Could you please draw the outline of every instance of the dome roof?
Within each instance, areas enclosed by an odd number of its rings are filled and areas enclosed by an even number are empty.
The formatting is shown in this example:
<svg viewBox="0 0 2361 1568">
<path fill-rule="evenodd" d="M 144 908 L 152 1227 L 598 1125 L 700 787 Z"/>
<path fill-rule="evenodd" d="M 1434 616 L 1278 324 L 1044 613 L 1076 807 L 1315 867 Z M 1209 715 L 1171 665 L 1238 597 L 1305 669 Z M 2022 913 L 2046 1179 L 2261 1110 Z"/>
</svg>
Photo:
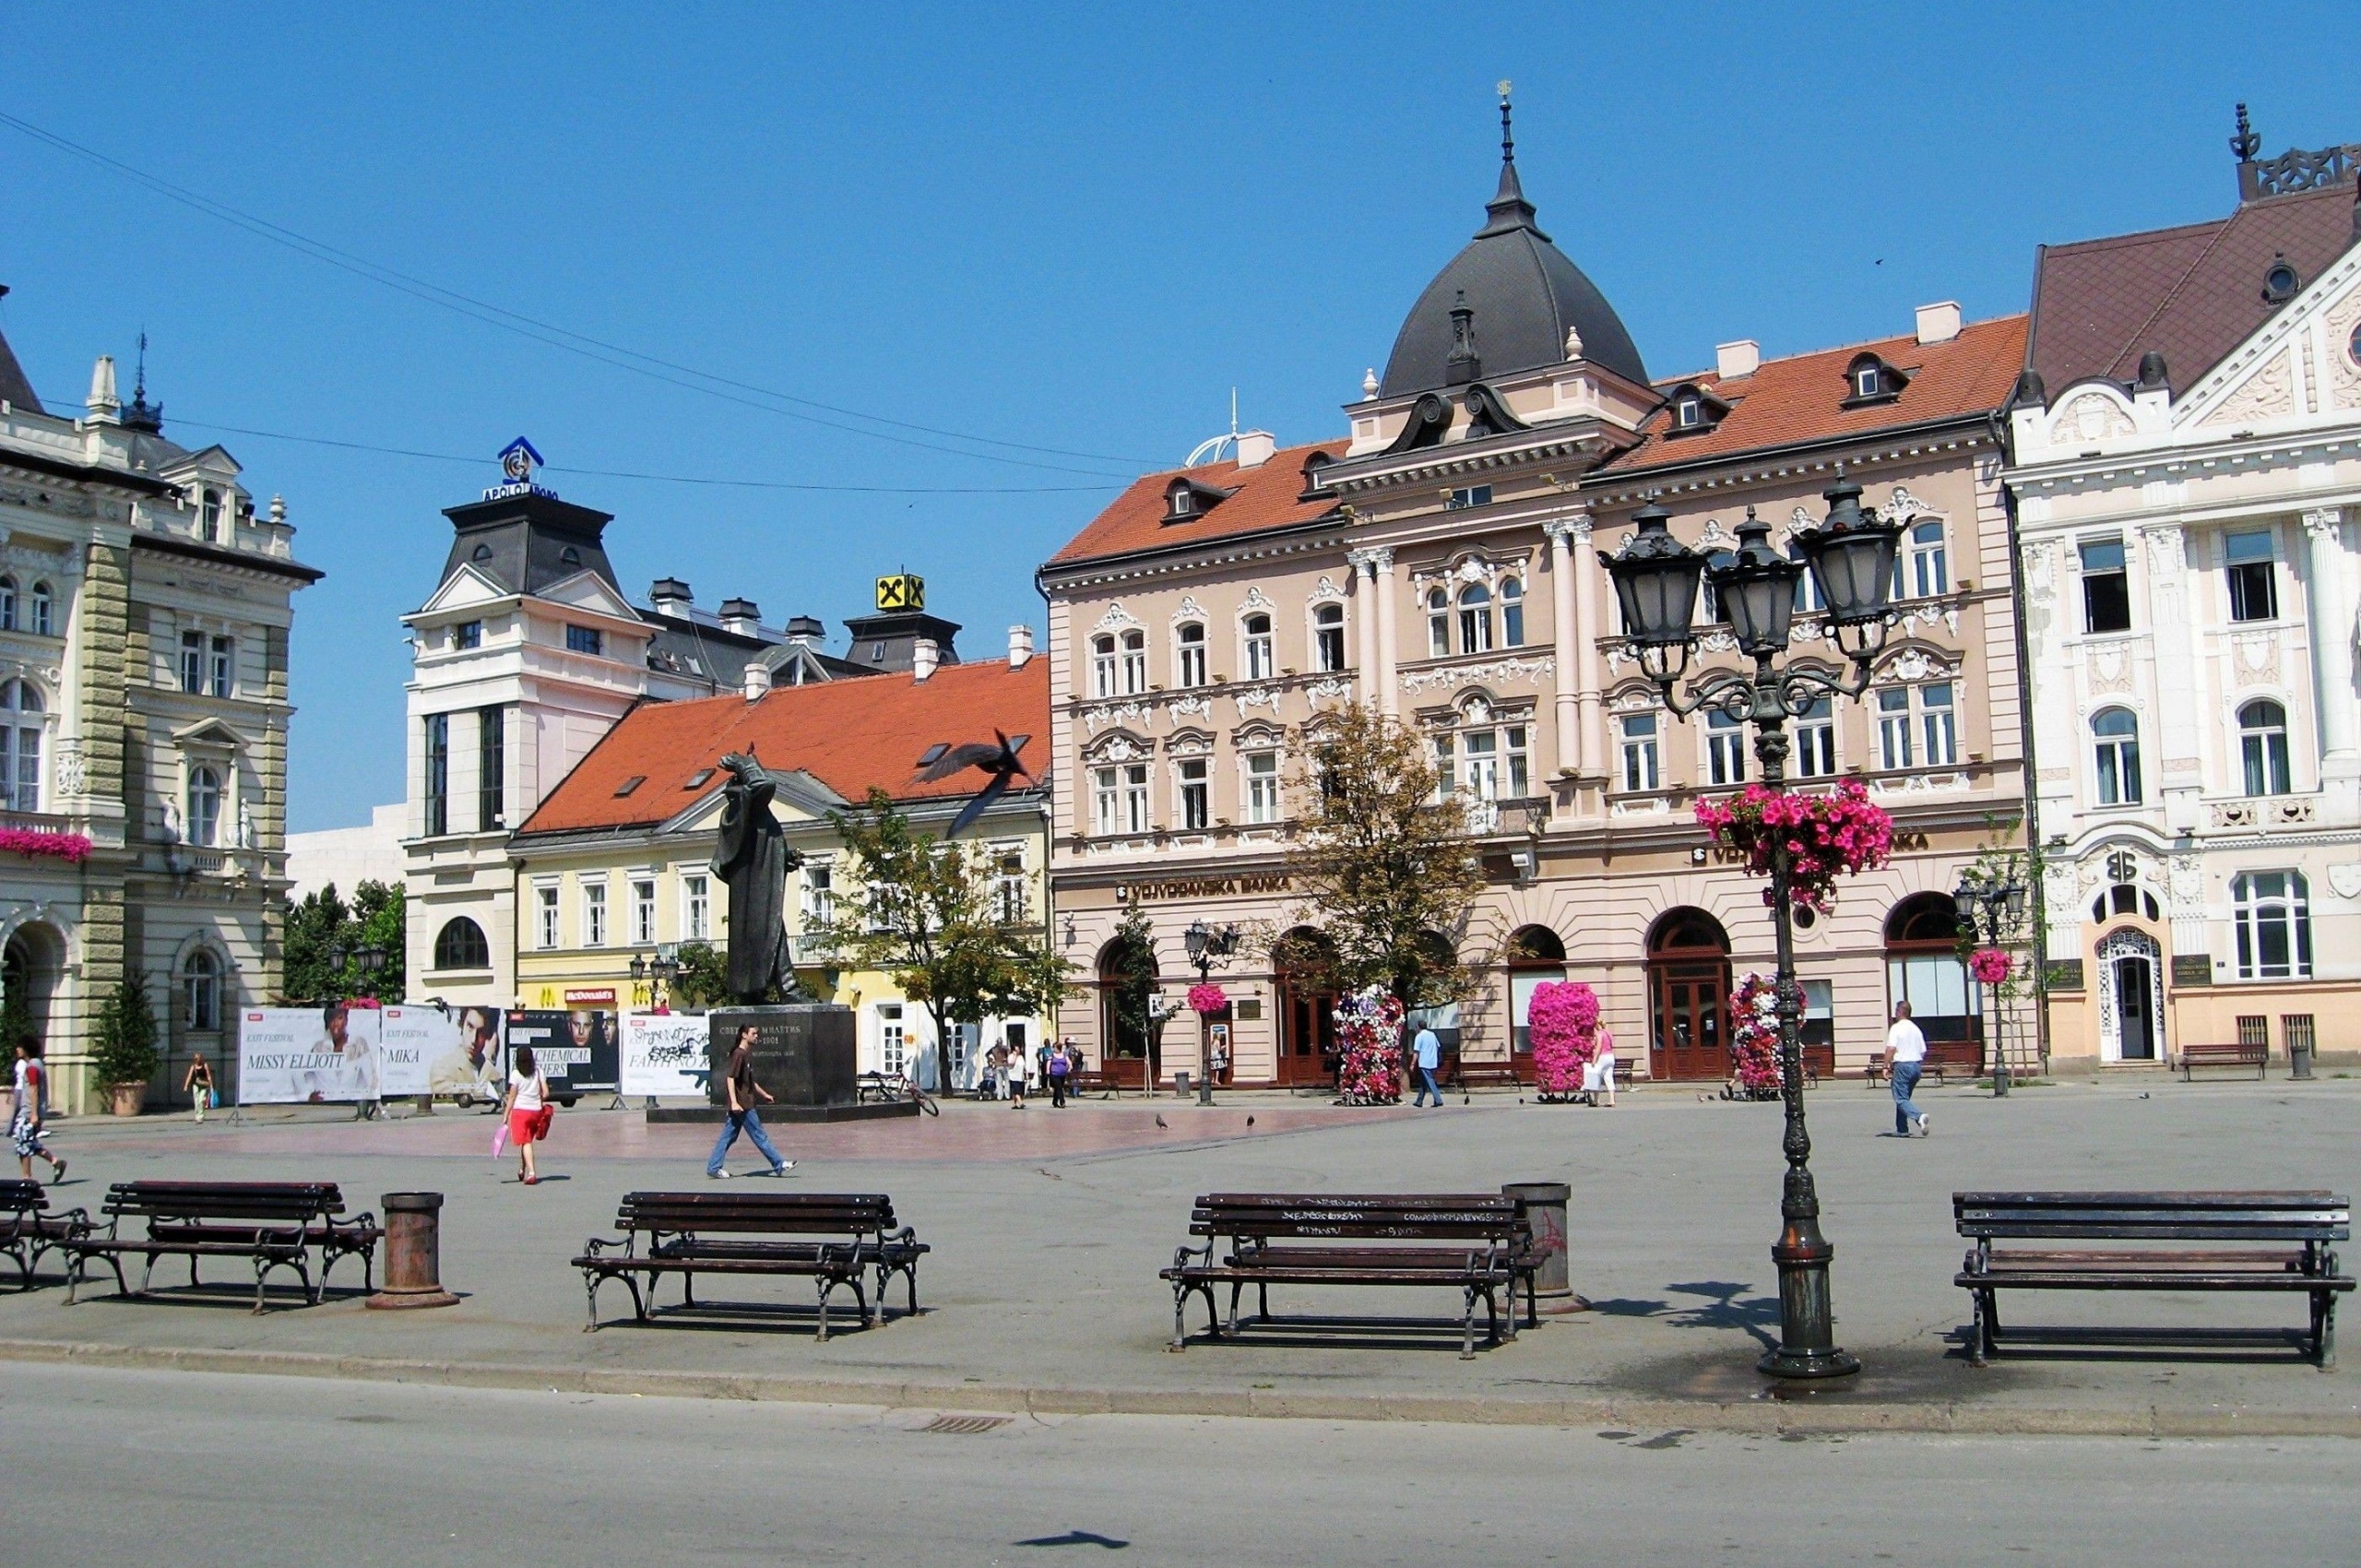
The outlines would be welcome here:
<svg viewBox="0 0 2361 1568">
<path fill-rule="evenodd" d="M 1583 358 L 1643 386 L 1648 384 L 1642 358 L 1616 312 L 1597 289 L 1536 227 L 1535 208 L 1523 196 L 1504 124 L 1503 161 L 1498 193 L 1488 205 L 1489 221 L 1422 292 L 1398 333 L 1380 389 L 1386 398 L 1431 390 L 1477 378 L 1490 379 L 1565 361 L 1569 330 L 1578 334 Z M 1475 352 L 1472 362 L 1460 351 L 1455 310 L 1466 309 Z"/>
</svg>

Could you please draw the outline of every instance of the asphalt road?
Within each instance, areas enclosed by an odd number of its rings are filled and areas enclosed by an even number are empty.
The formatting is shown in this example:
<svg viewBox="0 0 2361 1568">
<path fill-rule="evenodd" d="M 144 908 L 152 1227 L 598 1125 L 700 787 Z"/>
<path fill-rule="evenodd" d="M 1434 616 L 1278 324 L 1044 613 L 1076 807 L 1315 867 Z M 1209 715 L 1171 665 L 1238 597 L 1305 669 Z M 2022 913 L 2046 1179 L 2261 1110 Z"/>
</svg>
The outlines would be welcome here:
<svg viewBox="0 0 2361 1568">
<path fill-rule="evenodd" d="M 2361 1558 L 2361 1443 L 2340 1440 L 2213 1442 L 1864 1437 L 1800 1441 L 1695 1434 L 1144 1417 L 1020 1418 L 969 1435 L 923 1431 L 928 1413 L 0 1365 L 0 1562 L 18 1568 L 75 1563 L 556 1565 L 753 1563 L 1782 1563 L 2218 1564 L 2265 1540 L 2273 1564 L 2349 1564 Z"/>
</svg>

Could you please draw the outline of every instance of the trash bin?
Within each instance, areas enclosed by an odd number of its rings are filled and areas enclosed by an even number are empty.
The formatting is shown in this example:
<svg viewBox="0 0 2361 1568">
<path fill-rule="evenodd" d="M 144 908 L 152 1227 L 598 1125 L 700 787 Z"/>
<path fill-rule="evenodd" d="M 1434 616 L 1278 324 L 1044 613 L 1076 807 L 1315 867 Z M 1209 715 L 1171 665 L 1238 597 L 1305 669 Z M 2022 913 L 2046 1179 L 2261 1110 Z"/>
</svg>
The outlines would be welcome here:
<svg viewBox="0 0 2361 1568">
<path fill-rule="evenodd" d="M 1187 1070 L 1177 1070 L 1174 1075 L 1176 1099 L 1182 1100 L 1189 1099 L 1192 1091 L 1192 1074 Z"/>
<path fill-rule="evenodd" d="M 458 1298 L 444 1289 L 439 1279 L 439 1211 L 445 1196 L 433 1191 L 383 1194 L 385 1288 L 366 1300 L 367 1307 L 380 1309 L 430 1308 L 455 1304 Z"/>
<path fill-rule="evenodd" d="M 2307 1080 L 2312 1078 L 2313 1051 L 2308 1040 L 2291 1039 L 2289 1042 L 2290 1066 L 2291 1079 Z"/>
<path fill-rule="evenodd" d="M 1562 1182 L 1515 1182 L 1502 1184 L 1502 1194 L 1525 1200 L 1528 1229 L 1541 1262 L 1535 1277 L 1535 1292 L 1540 1313 L 1562 1313 L 1589 1310 L 1589 1303 L 1571 1288 L 1568 1251 L 1568 1211 L 1572 1186 Z"/>
</svg>

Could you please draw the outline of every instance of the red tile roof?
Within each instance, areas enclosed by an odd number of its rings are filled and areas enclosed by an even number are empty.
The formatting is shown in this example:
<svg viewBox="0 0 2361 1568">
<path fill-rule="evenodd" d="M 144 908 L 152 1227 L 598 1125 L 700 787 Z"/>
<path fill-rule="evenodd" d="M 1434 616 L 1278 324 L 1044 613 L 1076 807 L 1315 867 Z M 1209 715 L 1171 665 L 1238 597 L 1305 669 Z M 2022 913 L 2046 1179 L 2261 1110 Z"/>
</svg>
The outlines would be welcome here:
<svg viewBox="0 0 2361 1568">
<path fill-rule="evenodd" d="M 1038 655 L 1017 671 L 1002 659 L 943 666 L 925 683 L 893 674 L 775 689 L 755 702 L 733 695 L 670 703 L 644 703 L 625 715 L 531 815 L 519 832 L 524 835 L 655 826 L 723 788 L 728 776 L 717 773 L 694 790 L 688 780 L 731 752 L 752 752 L 772 772 L 804 771 L 848 801 L 860 802 L 873 784 L 904 800 L 963 797 L 981 787 L 984 776 L 972 771 L 928 785 L 915 782 L 916 760 L 931 744 L 989 740 L 993 730 L 1033 737 L 1019 757 L 1045 773 L 1050 765 L 1050 660 Z M 615 791 L 635 776 L 644 780 L 622 797 Z"/>
<path fill-rule="evenodd" d="M 2280 308 L 2262 298 L 2264 277 L 2275 258 L 2283 255 L 2296 269 L 2300 284 L 2308 284 L 2354 242 L 2352 185 L 2340 185 L 2246 203 L 2226 220 L 2041 248 L 2037 258 L 2031 362 L 2053 396 L 2076 380 L 2096 376 L 2128 382 L 2147 351 L 2163 353 L 2173 386 L 2189 388 Z"/>
<path fill-rule="evenodd" d="M 1317 519 L 1335 507 L 1334 497 L 1301 502 L 1303 461 L 1316 450 L 1339 458 L 1348 444 L 1341 440 L 1283 449 L 1256 468 L 1242 470 L 1233 460 L 1144 475 L 1050 560 L 1054 565 L 1266 530 Z M 1195 483 L 1236 493 L 1184 522 L 1167 523 L 1166 487 L 1183 473 Z"/>
<path fill-rule="evenodd" d="M 1708 432 L 1667 437 L 1670 411 L 1661 410 L 1647 422 L 1642 442 L 1596 471 L 1607 478 L 1709 458 L 1981 412 L 2003 407 L 2022 366 L 2028 318 L 2015 315 L 1968 325 L 1951 341 L 1922 346 L 1912 334 L 1762 362 L 1752 375 L 1726 379 L 1711 373 L 1661 382 L 1662 390 L 1692 384 L 1732 405 L 1728 414 Z M 1872 353 L 1910 378 L 1896 400 L 1847 409 L 1847 367 L 1864 352 Z"/>
</svg>

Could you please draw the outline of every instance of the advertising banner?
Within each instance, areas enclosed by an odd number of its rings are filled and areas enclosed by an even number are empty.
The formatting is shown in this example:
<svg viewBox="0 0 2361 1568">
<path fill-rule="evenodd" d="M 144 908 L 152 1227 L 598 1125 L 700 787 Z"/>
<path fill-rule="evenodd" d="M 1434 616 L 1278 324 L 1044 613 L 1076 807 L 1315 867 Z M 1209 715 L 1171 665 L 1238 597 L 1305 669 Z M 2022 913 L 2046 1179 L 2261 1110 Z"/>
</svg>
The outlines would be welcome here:
<svg viewBox="0 0 2361 1568">
<path fill-rule="evenodd" d="M 329 1004 L 320 1008 L 246 1008 L 240 1012 L 238 1099 L 240 1104 L 357 1102 L 379 1099 L 380 1009 Z"/>
<path fill-rule="evenodd" d="M 449 1010 L 447 1027 L 428 1055 L 425 1092 L 436 1097 L 457 1099 L 465 1102 L 497 1102 L 506 1088 L 506 1059 L 502 1039 L 503 1011 L 490 1006 L 461 1006 Z M 440 1009 L 404 1008 L 409 1014 L 442 1014 Z"/>
<path fill-rule="evenodd" d="M 436 1006 L 388 1005 L 382 1010 L 378 1054 L 378 1094 L 385 1099 L 412 1098 L 430 1094 L 433 1065 L 458 1051 L 460 1037 L 457 1016 Z"/>
<path fill-rule="evenodd" d="M 552 1097 L 571 1098 L 591 1091 L 615 1091 L 620 1082 L 619 1044 L 614 1036 L 612 1014 L 578 1008 L 572 1010 L 510 1010 L 505 1016 L 505 1041 L 511 1064 L 517 1046 L 528 1045 L 534 1050 L 537 1069 L 546 1079 Z"/>
<path fill-rule="evenodd" d="M 626 1096 L 688 1097 L 705 1099 L 709 1073 L 706 1016 L 702 1014 L 633 1014 L 624 1015 L 621 1065 L 621 1092 Z"/>
</svg>

